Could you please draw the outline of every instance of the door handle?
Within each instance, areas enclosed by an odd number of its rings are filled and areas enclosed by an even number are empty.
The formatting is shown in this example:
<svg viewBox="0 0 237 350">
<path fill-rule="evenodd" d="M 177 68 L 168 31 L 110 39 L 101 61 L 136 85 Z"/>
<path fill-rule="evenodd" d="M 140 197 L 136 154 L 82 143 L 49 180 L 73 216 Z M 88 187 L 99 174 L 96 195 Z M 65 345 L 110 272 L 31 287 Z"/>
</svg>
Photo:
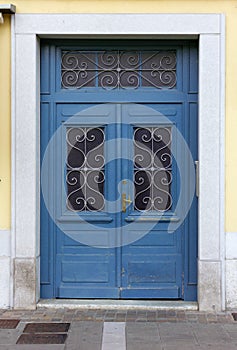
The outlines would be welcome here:
<svg viewBox="0 0 237 350">
<path fill-rule="evenodd" d="M 195 175 L 196 179 L 196 196 L 199 197 L 199 161 L 195 161 L 195 165 L 196 167 L 195 171 L 196 175 L 195 173 L 196 177 Z"/>
<path fill-rule="evenodd" d="M 123 193 L 122 196 L 122 212 L 126 212 L 126 203 L 131 204 L 132 202 L 131 198 L 130 197 L 129 195 L 127 200 L 126 197 L 126 193 Z"/>
</svg>

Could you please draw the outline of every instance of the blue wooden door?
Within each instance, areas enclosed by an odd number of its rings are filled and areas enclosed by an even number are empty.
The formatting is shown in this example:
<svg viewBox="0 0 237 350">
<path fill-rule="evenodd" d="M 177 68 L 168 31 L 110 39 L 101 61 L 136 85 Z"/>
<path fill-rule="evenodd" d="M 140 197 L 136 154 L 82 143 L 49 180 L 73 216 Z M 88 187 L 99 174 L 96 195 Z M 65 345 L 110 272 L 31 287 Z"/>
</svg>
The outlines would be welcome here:
<svg viewBox="0 0 237 350">
<path fill-rule="evenodd" d="M 133 144 L 129 147 L 125 148 L 123 158 L 130 160 L 123 161 L 122 172 L 122 179 L 130 179 L 130 185 L 125 181 L 122 188 L 127 198 L 131 198 L 132 202 L 122 215 L 123 238 L 132 242 L 122 247 L 122 285 L 121 296 L 125 298 L 168 298 L 182 298 L 182 274 L 183 268 L 182 253 L 182 242 L 183 228 L 179 227 L 172 232 L 168 233 L 168 227 L 172 220 L 175 221 L 180 219 L 177 212 L 177 192 L 180 188 L 178 177 L 178 171 L 173 154 L 178 144 L 176 134 L 177 129 L 182 129 L 182 107 L 177 104 L 163 104 L 147 104 L 143 109 L 140 105 L 122 106 L 122 120 L 127 126 L 127 136 L 133 139 Z"/>
<path fill-rule="evenodd" d="M 104 44 L 102 50 L 100 42 L 72 42 L 68 43 L 45 41 L 41 51 L 41 148 L 42 170 L 41 175 L 42 189 L 41 212 L 41 296 L 47 298 L 85 298 L 174 299 L 196 300 L 197 214 L 197 200 L 192 191 L 194 163 L 197 158 L 197 45 L 192 42 L 170 42 L 162 43 L 158 41 L 136 42 L 121 41 Z M 185 216 L 185 204 L 189 199 L 190 205 Z"/>
</svg>

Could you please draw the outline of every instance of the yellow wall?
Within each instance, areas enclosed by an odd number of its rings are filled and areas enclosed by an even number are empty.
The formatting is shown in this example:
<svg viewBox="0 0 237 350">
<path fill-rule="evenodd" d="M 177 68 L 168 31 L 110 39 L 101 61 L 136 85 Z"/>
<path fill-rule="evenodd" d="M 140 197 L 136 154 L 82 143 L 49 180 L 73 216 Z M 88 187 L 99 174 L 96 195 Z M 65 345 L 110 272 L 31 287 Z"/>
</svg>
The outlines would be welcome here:
<svg viewBox="0 0 237 350">
<path fill-rule="evenodd" d="M 126 12 L 135 13 L 145 13 L 149 12 L 160 13 L 225 13 L 227 22 L 227 41 L 226 46 L 227 50 L 226 81 L 226 175 L 226 231 L 237 231 L 237 124 L 237 48 L 236 44 L 237 24 L 237 0 L 231 0 L 146 0 L 88 0 L 84 1 L 76 0 L 59 0 L 55 1 L 47 0 L 18 0 L 12 2 L 16 5 L 17 13 L 43 13 L 47 12 L 62 13 L 90 13 L 94 12 L 107 13 L 111 13 L 115 12 L 122 13 Z M 10 103 L 9 86 L 10 54 L 9 50 L 10 34 L 10 25 L 8 21 L 3 25 L 0 25 L 0 118 L 1 123 L 0 132 L 0 174 L 2 181 L 0 184 L 0 229 L 9 227 L 10 223 L 10 208 L 9 204 L 10 192 L 9 174 L 10 162 Z M 0 3 L 6 3 L 5 0 L 0 0 Z"/>
<path fill-rule="evenodd" d="M 10 20 L 9 16 L 5 16 L 5 24 L 3 25 L 0 24 L 0 181 L 0 229 L 8 229 L 10 226 Z"/>
<path fill-rule="evenodd" d="M 237 0 L 83 0 L 30 0 L 17 0 L 12 2 L 17 6 L 17 13 L 54 13 L 71 13 L 75 12 L 82 13 L 90 13 L 94 12 L 103 13 L 111 13 L 116 12 L 120 13 L 129 12 L 133 13 L 137 12 L 148 13 L 156 12 L 157 13 L 162 12 L 166 13 L 171 12 L 171 13 L 180 12 L 180 13 L 191 12 L 201 13 L 202 12 L 212 12 L 216 13 L 221 12 L 227 12 L 231 13 L 232 10 L 237 7 Z M 6 3 L 6 0 L 1 0 L 0 3 Z"/>
</svg>

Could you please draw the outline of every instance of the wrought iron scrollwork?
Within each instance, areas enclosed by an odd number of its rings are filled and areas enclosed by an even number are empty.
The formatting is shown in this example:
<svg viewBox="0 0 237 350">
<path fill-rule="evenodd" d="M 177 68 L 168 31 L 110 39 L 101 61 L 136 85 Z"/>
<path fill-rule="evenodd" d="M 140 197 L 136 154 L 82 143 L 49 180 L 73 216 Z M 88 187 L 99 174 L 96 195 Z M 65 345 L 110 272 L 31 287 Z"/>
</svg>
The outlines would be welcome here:
<svg viewBox="0 0 237 350">
<path fill-rule="evenodd" d="M 172 181 L 172 166 L 171 143 L 172 136 L 170 127 L 143 127 L 134 129 L 134 184 L 135 188 L 134 209 L 140 211 L 153 211 L 151 210 L 162 212 L 169 210 L 172 205 L 171 185 Z"/>
<path fill-rule="evenodd" d="M 133 89 L 151 87 L 158 89 L 166 88 L 171 89 L 176 86 L 176 51 L 168 51 L 63 51 L 61 63 L 61 75 L 62 87 L 67 89 L 72 88 L 99 87 L 106 90 L 111 89 Z"/>
<path fill-rule="evenodd" d="M 89 211 L 101 211 L 104 207 L 104 183 L 105 179 L 104 168 L 105 163 L 104 154 L 104 145 L 105 137 L 103 128 L 92 128 L 75 127 L 67 129 L 66 137 L 67 147 L 66 174 L 67 195 L 66 204 L 68 209 L 76 212 Z"/>
</svg>

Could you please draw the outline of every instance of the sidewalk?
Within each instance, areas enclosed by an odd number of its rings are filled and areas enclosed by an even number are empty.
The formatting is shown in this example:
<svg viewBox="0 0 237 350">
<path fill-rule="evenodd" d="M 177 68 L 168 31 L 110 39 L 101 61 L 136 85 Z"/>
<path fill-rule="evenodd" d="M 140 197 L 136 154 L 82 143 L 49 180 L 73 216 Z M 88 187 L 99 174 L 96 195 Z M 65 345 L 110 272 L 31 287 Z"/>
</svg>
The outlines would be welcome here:
<svg viewBox="0 0 237 350">
<path fill-rule="evenodd" d="M 230 313 L 206 313 L 190 311 L 178 311 L 164 310 L 150 311 L 92 310 L 50 309 L 39 309 L 35 311 L 0 311 L 0 350 L 16 349 L 23 350 L 60 350 L 64 349 L 73 350 L 213 350 L 237 350 L 237 323 Z"/>
</svg>

